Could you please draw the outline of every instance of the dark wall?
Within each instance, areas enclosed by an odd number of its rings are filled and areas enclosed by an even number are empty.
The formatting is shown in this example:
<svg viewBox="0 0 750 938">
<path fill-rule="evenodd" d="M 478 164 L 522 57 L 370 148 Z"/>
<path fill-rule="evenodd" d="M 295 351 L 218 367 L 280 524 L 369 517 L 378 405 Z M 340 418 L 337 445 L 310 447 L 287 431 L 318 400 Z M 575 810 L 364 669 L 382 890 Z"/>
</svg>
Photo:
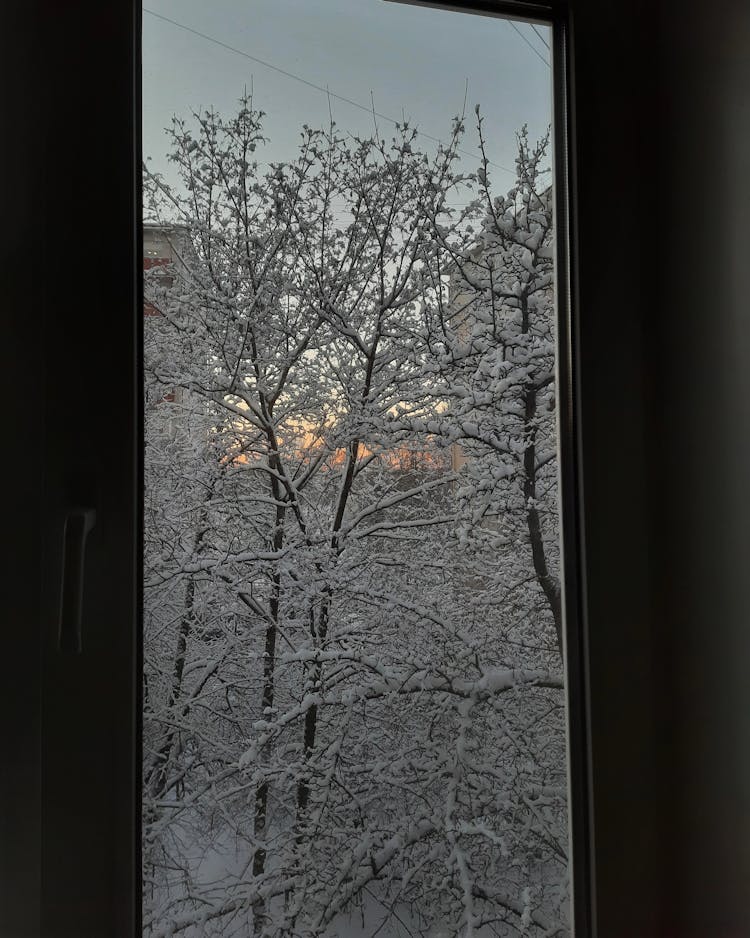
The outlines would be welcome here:
<svg viewBox="0 0 750 938">
<path fill-rule="evenodd" d="M 664 432 L 660 471 L 663 494 L 663 521 L 656 544 L 665 573 L 657 626 L 665 667 L 674 662 L 674 702 L 669 714 L 674 744 L 671 797 L 674 803 L 670 841 L 680 862 L 680 905 L 686 916 L 679 933 L 690 938 L 707 935 L 738 936 L 750 934 L 750 684 L 746 671 L 750 655 L 750 445 L 750 7 L 747 3 L 685 4 L 666 2 L 660 19 L 662 92 L 661 176 L 666 179 L 662 201 L 669 237 L 658 282 L 663 396 L 661 416 Z"/>
<path fill-rule="evenodd" d="M 596 914 L 599 938 L 750 935 L 750 816 L 750 727 L 748 547 L 750 308 L 750 7 L 738 0 L 684 3 L 677 0 L 573 0 L 579 326 L 590 671 Z M 132 774 L 135 575 L 137 392 L 132 366 L 137 324 L 138 245 L 134 242 L 133 11 L 129 0 L 61 4 L 37 1 L 4 14 L 1 60 L 5 81 L 3 168 L 3 468 L 5 472 L 1 615 L 4 647 L 0 854 L 0 935 L 124 935 L 132 933 L 137 784 Z M 82 657 L 61 659 L 55 641 L 62 512 L 72 500 L 94 502 L 100 515 L 91 539 Z"/>
<path fill-rule="evenodd" d="M 592 710 L 596 883 L 600 936 L 737 936 L 750 934 L 750 685 L 745 674 L 750 648 L 750 595 L 747 588 L 750 371 L 750 6 L 742 2 L 573 3 L 578 163 L 581 361 Z"/>
</svg>

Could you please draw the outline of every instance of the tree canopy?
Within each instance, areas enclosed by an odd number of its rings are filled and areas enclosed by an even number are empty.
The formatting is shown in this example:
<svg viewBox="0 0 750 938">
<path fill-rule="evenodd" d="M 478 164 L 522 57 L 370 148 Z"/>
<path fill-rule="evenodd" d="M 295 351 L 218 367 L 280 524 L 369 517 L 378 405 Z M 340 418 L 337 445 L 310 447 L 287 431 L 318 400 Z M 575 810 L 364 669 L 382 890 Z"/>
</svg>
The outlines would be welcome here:
<svg viewBox="0 0 750 938">
<path fill-rule="evenodd" d="M 558 536 L 552 192 L 545 165 L 547 139 L 533 145 L 519 133 L 516 183 L 495 196 L 477 113 L 481 166 L 470 176 L 458 170 L 464 120 L 455 120 L 447 142 L 428 155 L 406 122 L 392 137 L 349 138 L 335 127 L 302 130 L 296 159 L 262 168 L 262 115 L 246 97 L 230 119 L 208 111 L 174 123 L 169 139 L 179 186 L 144 172 L 145 209 L 170 244 L 170 262 L 146 271 L 146 299 L 159 313 L 145 318 L 146 424 L 144 730 L 144 866 L 146 934 L 200 936 L 430 935 L 497 936 L 568 934 L 566 774 Z"/>
</svg>

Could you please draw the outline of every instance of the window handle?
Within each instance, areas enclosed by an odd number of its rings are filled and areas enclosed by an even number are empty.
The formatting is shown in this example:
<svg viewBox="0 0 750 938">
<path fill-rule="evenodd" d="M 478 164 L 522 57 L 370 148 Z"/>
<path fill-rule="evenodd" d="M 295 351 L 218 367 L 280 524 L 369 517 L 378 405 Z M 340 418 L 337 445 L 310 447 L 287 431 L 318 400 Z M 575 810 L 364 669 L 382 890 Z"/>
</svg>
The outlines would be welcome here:
<svg viewBox="0 0 750 938">
<path fill-rule="evenodd" d="M 75 508 L 69 510 L 64 523 L 63 542 L 62 577 L 60 608 L 59 651 L 64 654 L 79 654 L 81 650 L 81 625 L 84 581 L 86 538 L 96 522 L 96 512 L 92 508 Z"/>
</svg>

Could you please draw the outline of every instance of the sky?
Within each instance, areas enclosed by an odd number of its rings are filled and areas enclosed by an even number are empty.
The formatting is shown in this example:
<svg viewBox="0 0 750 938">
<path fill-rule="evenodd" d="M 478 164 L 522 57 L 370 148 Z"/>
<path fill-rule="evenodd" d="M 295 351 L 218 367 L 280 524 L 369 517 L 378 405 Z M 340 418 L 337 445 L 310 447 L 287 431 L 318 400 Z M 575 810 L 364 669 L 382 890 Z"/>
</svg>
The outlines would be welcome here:
<svg viewBox="0 0 750 938">
<path fill-rule="evenodd" d="M 445 11 L 380 0 L 146 0 L 143 15 L 143 152 L 151 169 L 174 179 L 165 157 L 168 146 L 164 131 L 174 115 L 188 118 L 192 110 L 213 107 L 225 114 L 233 112 L 244 89 L 252 89 L 254 105 L 266 112 L 264 134 L 271 139 L 259 159 L 270 161 L 293 159 L 302 125 L 325 126 L 329 120 L 329 95 L 267 66 L 271 65 L 360 104 L 361 108 L 331 96 L 330 105 L 340 131 L 369 135 L 374 130 L 371 109 L 400 121 L 405 116 L 427 136 L 447 140 L 453 118 L 465 107 L 467 132 L 463 142 L 462 170 L 469 173 L 478 167 L 474 106 L 478 103 L 485 118 L 484 129 L 496 192 L 512 185 L 517 130 L 526 122 L 532 140 L 542 136 L 551 120 L 550 30 L 542 24 L 512 23 L 499 18 Z M 437 144 L 425 135 L 419 142 L 430 153 Z M 393 126 L 379 118 L 381 137 Z"/>
</svg>

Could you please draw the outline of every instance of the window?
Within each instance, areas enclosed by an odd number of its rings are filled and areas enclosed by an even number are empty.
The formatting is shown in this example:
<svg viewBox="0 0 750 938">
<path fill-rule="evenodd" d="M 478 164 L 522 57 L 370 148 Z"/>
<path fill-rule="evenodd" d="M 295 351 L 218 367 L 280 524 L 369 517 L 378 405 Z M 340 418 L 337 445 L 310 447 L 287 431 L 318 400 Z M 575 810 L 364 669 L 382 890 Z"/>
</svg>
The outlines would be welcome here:
<svg viewBox="0 0 750 938">
<path fill-rule="evenodd" d="M 144 341 L 145 413 L 143 877 L 145 934 L 497 935 L 571 933 L 570 861 L 558 435 L 558 347 L 568 347 L 566 303 L 556 304 L 556 243 L 556 188 L 566 177 L 553 173 L 551 31 L 548 25 L 407 6 L 329 1 L 315 6 L 229 6 L 206 22 L 168 7 L 144 10 Z M 190 111 L 208 93 L 219 101 Z"/>
<path fill-rule="evenodd" d="M 651 3 L 646 17 L 637 3 L 572 0 L 555 14 L 573 20 L 573 68 L 561 88 L 570 104 L 575 261 L 570 286 L 579 325 L 575 348 L 575 402 L 558 402 L 583 432 L 570 458 L 587 484 L 581 523 L 587 542 L 584 591 L 589 625 L 579 659 L 587 666 L 586 733 L 572 749 L 592 787 L 592 864 L 577 876 L 576 919 L 591 885 L 597 921 L 576 933 L 616 937 L 747 934 L 747 784 L 745 735 L 748 595 L 745 589 L 746 455 L 739 427 L 747 424 L 743 335 L 747 230 L 739 211 L 747 183 L 744 103 L 748 84 L 748 5 L 725 0 L 717 5 Z M 0 932 L 13 936 L 140 935 L 140 863 L 133 838 L 139 829 L 136 704 L 138 579 L 137 430 L 136 336 L 144 321 L 137 293 L 144 258 L 138 244 L 138 13 L 129 0 L 61 6 L 42 1 L 10 8 L 2 36 L 8 88 L 3 119 L 13 146 L 4 147 L 4 287 L 3 379 L 5 460 L 3 634 L 3 738 Z M 98 515 L 86 552 L 81 655 L 60 656 L 58 626 L 62 529 L 68 509 L 94 505 Z M 585 830 L 588 816 L 573 801 L 573 830 Z M 644 206 L 658 219 L 644 238 Z M 81 226 L 94 234 L 80 255 Z"/>
</svg>

